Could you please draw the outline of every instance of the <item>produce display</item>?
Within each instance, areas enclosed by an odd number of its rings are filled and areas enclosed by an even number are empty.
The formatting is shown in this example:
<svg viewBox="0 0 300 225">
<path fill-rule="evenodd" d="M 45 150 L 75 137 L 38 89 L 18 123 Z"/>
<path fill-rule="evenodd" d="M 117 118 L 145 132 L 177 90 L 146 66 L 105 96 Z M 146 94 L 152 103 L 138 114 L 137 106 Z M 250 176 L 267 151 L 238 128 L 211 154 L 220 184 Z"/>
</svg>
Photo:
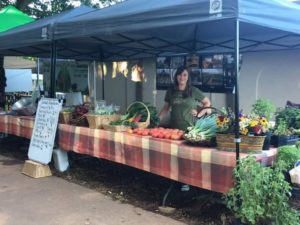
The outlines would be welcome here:
<svg viewBox="0 0 300 225">
<path fill-rule="evenodd" d="M 80 119 L 86 114 L 88 113 L 89 109 L 88 105 L 84 104 L 83 105 L 79 105 L 75 106 L 74 111 L 72 113 L 72 121 L 74 122 Z"/>
<path fill-rule="evenodd" d="M 92 114 L 99 115 L 111 115 L 116 114 L 119 110 L 120 107 L 119 106 L 109 105 L 104 105 L 106 106 L 102 106 L 94 110 Z"/>
<path fill-rule="evenodd" d="M 157 115 L 157 111 L 155 107 L 147 103 L 137 102 L 132 103 L 127 110 L 127 112 L 125 115 L 121 116 L 121 119 L 110 123 L 110 125 L 116 125 L 114 126 L 120 125 L 127 126 L 133 128 L 134 128 L 138 127 L 138 123 L 145 122 L 147 121 L 148 115 L 150 112 L 150 116 L 149 127 L 156 127 L 159 123 L 159 119 Z"/>
<path fill-rule="evenodd" d="M 66 107 L 62 109 L 61 112 L 70 113 L 71 113 L 75 110 L 74 109 L 73 107 Z"/>
<path fill-rule="evenodd" d="M 216 123 L 216 119 L 217 115 L 215 114 L 211 114 L 211 115 L 199 118 L 196 122 L 194 126 L 188 127 L 188 131 L 184 136 L 185 139 L 190 142 L 195 143 L 207 142 L 211 140 L 211 138 L 213 138 L 218 130 L 217 124 Z"/>
<path fill-rule="evenodd" d="M 173 129 L 165 128 L 159 127 L 161 128 L 144 129 L 140 128 L 132 129 L 128 129 L 127 132 L 129 133 L 133 133 L 138 135 L 147 136 L 151 136 L 157 138 L 166 139 L 179 140 L 183 139 L 184 131 L 177 129 Z"/>
</svg>

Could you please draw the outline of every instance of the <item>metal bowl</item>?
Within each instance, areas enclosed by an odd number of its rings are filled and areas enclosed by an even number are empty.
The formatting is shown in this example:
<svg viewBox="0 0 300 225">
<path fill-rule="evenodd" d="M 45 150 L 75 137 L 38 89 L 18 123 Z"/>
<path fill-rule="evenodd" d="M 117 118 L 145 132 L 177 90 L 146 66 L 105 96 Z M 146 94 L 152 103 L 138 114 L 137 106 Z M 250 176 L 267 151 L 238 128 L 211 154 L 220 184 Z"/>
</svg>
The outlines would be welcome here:
<svg viewBox="0 0 300 225">
<path fill-rule="evenodd" d="M 18 115 L 31 116 L 35 114 L 36 112 L 36 107 L 31 97 L 29 98 L 22 98 L 18 101 L 14 103 L 12 107 L 12 111 L 16 112 Z"/>
</svg>

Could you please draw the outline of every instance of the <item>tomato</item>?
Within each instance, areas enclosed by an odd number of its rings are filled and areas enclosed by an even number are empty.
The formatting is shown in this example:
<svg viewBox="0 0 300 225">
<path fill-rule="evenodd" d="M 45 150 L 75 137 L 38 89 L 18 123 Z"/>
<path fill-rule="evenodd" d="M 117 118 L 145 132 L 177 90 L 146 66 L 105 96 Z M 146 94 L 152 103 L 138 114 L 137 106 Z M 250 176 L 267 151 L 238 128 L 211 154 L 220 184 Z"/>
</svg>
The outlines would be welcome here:
<svg viewBox="0 0 300 225">
<path fill-rule="evenodd" d="M 182 136 L 178 134 L 176 135 L 175 136 L 175 140 L 179 140 L 183 137 Z"/>
<path fill-rule="evenodd" d="M 139 128 L 134 128 L 133 131 L 133 133 L 137 133 L 139 130 Z"/>
<path fill-rule="evenodd" d="M 159 133 L 158 136 L 158 138 L 164 138 L 164 134 L 163 133 Z"/>
<path fill-rule="evenodd" d="M 145 136 L 149 135 L 149 130 L 146 129 L 142 131 L 142 135 Z"/>
<path fill-rule="evenodd" d="M 154 132 L 152 135 L 152 137 L 158 138 L 159 134 L 158 132 Z"/>
<path fill-rule="evenodd" d="M 182 138 L 185 132 L 183 131 L 179 131 L 178 134 L 180 137 L 181 138 Z"/>
<path fill-rule="evenodd" d="M 129 128 L 128 127 L 127 132 L 132 134 L 134 132 L 133 129 Z"/>
<path fill-rule="evenodd" d="M 143 131 L 144 130 L 139 129 L 136 133 L 139 135 L 142 135 Z"/>
<path fill-rule="evenodd" d="M 165 136 L 166 139 L 170 139 L 171 137 L 171 133 L 166 133 Z"/>
</svg>

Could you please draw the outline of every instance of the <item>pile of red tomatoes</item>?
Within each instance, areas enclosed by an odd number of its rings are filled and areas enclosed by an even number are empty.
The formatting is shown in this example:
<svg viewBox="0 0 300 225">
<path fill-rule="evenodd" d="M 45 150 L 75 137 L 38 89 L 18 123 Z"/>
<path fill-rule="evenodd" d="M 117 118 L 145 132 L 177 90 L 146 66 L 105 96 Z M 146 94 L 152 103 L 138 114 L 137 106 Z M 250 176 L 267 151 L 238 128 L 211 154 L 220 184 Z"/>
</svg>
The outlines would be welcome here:
<svg viewBox="0 0 300 225">
<path fill-rule="evenodd" d="M 160 128 L 154 128 L 150 129 L 146 128 L 142 128 L 128 129 L 127 132 L 129 133 L 133 133 L 138 135 L 147 136 L 151 136 L 157 138 L 166 139 L 179 140 L 183 139 L 184 131 L 177 129 L 173 129 L 158 127 Z"/>
</svg>

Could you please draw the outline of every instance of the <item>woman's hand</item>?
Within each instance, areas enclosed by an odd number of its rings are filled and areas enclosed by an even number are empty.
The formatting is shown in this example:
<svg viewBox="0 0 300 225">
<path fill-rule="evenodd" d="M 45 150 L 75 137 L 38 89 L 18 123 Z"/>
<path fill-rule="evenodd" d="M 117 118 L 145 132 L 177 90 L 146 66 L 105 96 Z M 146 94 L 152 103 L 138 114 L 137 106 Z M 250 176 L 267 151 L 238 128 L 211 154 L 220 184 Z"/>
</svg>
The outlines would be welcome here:
<svg viewBox="0 0 300 225">
<path fill-rule="evenodd" d="M 203 115 L 207 115 L 211 114 L 212 111 L 211 108 L 207 108 L 205 107 L 210 107 L 211 105 L 211 104 L 210 100 L 206 97 L 202 100 L 201 104 L 202 103 L 204 109 L 199 112 L 197 116 L 198 117 L 202 117 Z"/>
<path fill-rule="evenodd" d="M 170 106 L 168 102 L 165 102 L 165 103 L 162 109 L 161 110 L 158 115 L 160 120 L 161 122 L 163 118 L 166 114 L 167 114 L 170 109 Z"/>
<path fill-rule="evenodd" d="M 191 112 L 191 113 L 193 117 L 197 117 L 198 113 L 196 109 L 192 109 Z"/>
</svg>

